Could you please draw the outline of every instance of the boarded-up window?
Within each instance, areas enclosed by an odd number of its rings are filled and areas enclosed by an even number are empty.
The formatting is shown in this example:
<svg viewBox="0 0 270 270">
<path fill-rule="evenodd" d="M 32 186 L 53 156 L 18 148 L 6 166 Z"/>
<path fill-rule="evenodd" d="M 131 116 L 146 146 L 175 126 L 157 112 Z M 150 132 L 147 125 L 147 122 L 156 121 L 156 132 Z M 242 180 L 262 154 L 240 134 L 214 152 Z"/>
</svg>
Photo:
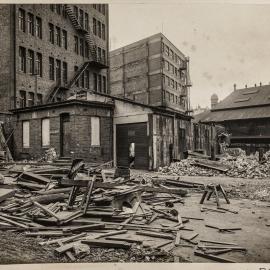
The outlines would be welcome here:
<svg viewBox="0 0 270 270">
<path fill-rule="evenodd" d="M 50 120 L 48 119 L 42 119 L 42 146 L 49 146 L 50 144 Z"/>
<path fill-rule="evenodd" d="M 23 135 L 22 133 L 23 141 L 23 148 L 29 148 L 30 146 L 30 125 L 29 121 L 23 121 L 22 123 L 22 127 Z"/>
<path fill-rule="evenodd" d="M 99 117 L 91 117 L 91 145 L 94 146 L 99 146 L 100 144 L 100 121 Z"/>
</svg>

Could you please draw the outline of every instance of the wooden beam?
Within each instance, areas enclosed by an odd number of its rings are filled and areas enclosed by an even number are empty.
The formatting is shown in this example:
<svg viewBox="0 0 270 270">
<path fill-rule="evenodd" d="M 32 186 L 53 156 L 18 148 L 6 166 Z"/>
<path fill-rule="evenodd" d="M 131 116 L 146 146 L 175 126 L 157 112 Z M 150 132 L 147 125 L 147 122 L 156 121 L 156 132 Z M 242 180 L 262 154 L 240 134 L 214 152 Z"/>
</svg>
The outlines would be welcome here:
<svg viewBox="0 0 270 270">
<path fill-rule="evenodd" d="M 129 249 L 131 246 L 131 244 L 126 242 L 119 241 L 105 240 L 96 239 L 93 239 L 89 240 L 84 240 L 80 241 L 84 244 L 86 244 L 92 246 L 101 247 L 110 248 L 114 248 Z"/>
</svg>

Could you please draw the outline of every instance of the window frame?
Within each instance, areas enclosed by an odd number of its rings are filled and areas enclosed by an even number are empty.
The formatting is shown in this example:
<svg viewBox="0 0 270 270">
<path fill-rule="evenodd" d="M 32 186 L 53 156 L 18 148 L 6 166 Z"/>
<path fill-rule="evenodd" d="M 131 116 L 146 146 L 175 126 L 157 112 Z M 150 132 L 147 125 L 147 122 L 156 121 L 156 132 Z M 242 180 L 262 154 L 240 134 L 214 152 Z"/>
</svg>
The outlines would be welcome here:
<svg viewBox="0 0 270 270">
<path fill-rule="evenodd" d="M 67 31 L 63 29 L 62 30 L 62 43 L 63 47 L 67 50 L 67 45 L 68 47 L 67 40 Z"/>
<path fill-rule="evenodd" d="M 42 119 L 41 120 L 41 146 L 44 148 L 48 148 L 50 145 L 50 118 L 44 118 Z M 46 125 L 44 124 L 45 122 L 46 124 Z M 47 138 L 47 140 L 44 139 Z M 44 128 L 46 127 L 47 129 Z M 48 136 L 45 136 L 46 135 Z"/>
<path fill-rule="evenodd" d="M 34 75 L 35 73 L 35 62 L 34 51 L 30 49 L 28 49 L 27 58 L 28 58 L 29 74 Z"/>
<path fill-rule="evenodd" d="M 53 57 L 49 57 L 49 79 L 53 81 L 55 80 L 55 61 Z"/>
<path fill-rule="evenodd" d="M 42 19 L 40 17 L 36 17 L 35 24 L 35 32 L 37 33 L 35 33 L 37 37 L 40 37 L 38 38 L 42 39 Z"/>
<path fill-rule="evenodd" d="M 36 64 L 36 70 L 37 76 L 38 74 L 41 78 L 43 74 L 42 59 L 42 54 L 37 52 L 36 55 L 36 62 L 35 60 Z"/>
<path fill-rule="evenodd" d="M 24 9 L 20 8 L 19 9 L 18 19 L 19 23 L 19 29 L 24 32 L 26 32 L 26 13 Z"/>
<path fill-rule="evenodd" d="M 21 72 L 26 73 L 26 48 L 25 48 L 21 46 L 19 46 L 19 67 Z"/>
<path fill-rule="evenodd" d="M 101 138 L 99 137 L 101 137 L 100 126 L 100 117 L 95 116 L 91 116 L 91 146 L 96 147 L 100 147 Z M 97 133 L 99 134 L 97 134 L 93 132 L 94 128 L 95 125 L 95 128 L 98 127 L 98 131 Z M 97 136 L 94 136 L 95 135 Z"/>
<path fill-rule="evenodd" d="M 26 148 L 30 148 L 30 121 L 28 120 L 24 120 L 26 121 L 22 121 L 22 147 L 28 149 Z M 28 136 L 25 136 L 25 131 L 27 131 Z M 28 130 L 25 130 L 26 128 Z"/>
<path fill-rule="evenodd" d="M 54 37 L 54 25 L 51 23 L 49 23 L 49 42 L 52 44 L 54 44 L 54 40 L 55 42 Z"/>
<path fill-rule="evenodd" d="M 60 48 L 62 45 L 61 28 L 57 26 L 55 27 L 56 31 L 56 46 L 57 44 Z"/>
<path fill-rule="evenodd" d="M 32 13 L 28 12 L 27 15 L 28 30 L 29 31 L 27 32 L 33 36 L 35 35 L 34 26 L 35 21 L 34 16 Z"/>
</svg>

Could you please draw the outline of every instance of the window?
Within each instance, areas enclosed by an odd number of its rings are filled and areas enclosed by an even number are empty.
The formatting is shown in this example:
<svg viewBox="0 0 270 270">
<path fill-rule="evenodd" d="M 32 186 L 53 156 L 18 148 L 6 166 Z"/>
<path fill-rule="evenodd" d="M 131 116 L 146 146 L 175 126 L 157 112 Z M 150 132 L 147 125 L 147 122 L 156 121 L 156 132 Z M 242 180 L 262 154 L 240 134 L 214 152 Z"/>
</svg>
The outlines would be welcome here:
<svg viewBox="0 0 270 270">
<path fill-rule="evenodd" d="M 28 33 L 32 34 L 33 36 L 34 34 L 34 15 L 30 13 L 28 13 Z"/>
<path fill-rule="evenodd" d="M 64 48 L 67 49 L 67 31 L 66 30 L 62 30 L 62 43 Z"/>
<path fill-rule="evenodd" d="M 170 48 L 169 55 L 172 59 L 173 55 L 173 52 Z"/>
<path fill-rule="evenodd" d="M 101 22 L 99 21 L 97 21 L 97 29 L 98 37 L 101 38 Z"/>
<path fill-rule="evenodd" d="M 104 49 L 102 49 L 102 62 L 105 63 L 106 61 L 106 53 Z"/>
<path fill-rule="evenodd" d="M 57 59 L 56 62 L 56 80 L 59 84 L 61 81 L 61 61 Z"/>
<path fill-rule="evenodd" d="M 50 4 L 50 8 L 52 12 L 53 11 L 54 13 L 55 5 L 54 4 Z"/>
<path fill-rule="evenodd" d="M 43 102 L 43 98 L 42 94 L 37 94 L 37 105 L 41 105 Z"/>
<path fill-rule="evenodd" d="M 99 117 L 91 117 L 91 145 L 94 146 L 99 146 L 100 144 L 100 121 Z"/>
<path fill-rule="evenodd" d="M 102 88 L 104 93 L 106 93 L 107 92 L 106 87 L 106 77 L 104 76 L 102 76 Z"/>
<path fill-rule="evenodd" d="M 167 85 L 170 86 L 170 78 L 167 76 L 166 75 Z"/>
<path fill-rule="evenodd" d="M 102 92 L 102 77 L 99 73 L 98 78 L 98 92 Z"/>
<path fill-rule="evenodd" d="M 63 83 L 66 84 L 67 84 L 67 63 L 65 62 L 63 62 Z"/>
<path fill-rule="evenodd" d="M 37 17 L 36 18 L 36 29 L 35 27 L 36 32 L 36 36 L 40 38 L 41 40 L 42 38 L 42 22 L 41 18 Z"/>
<path fill-rule="evenodd" d="M 65 5 L 63 5 L 62 10 L 62 14 L 65 19 L 67 16 L 66 12 Z"/>
<path fill-rule="evenodd" d="M 20 98 L 19 96 L 20 100 L 20 102 L 19 100 L 20 104 L 20 108 L 22 108 L 26 107 L 26 91 L 20 90 L 19 94 L 20 92 Z"/>
<path fill-rule="evenodd" d="M 84 28 L 84 14 L 83 10 L 80 9 L 79 12 L 79 22 L 82 28 Z"/>
<path fill-rule="evenodd" d="M 85 13 L 85 28 L 88 32 L 89 30 L 89 17 L 88 13 Z"/>
<path fill-rule="evenodd" d="M 61 46 L 61 29 L 58 27 L 56 27 L 56 43 L 60 48 Z"/>
<path fill-rule="evenodd" d="M 35 105 L 34 104 L 34 93 L 32 92 L 28 92 L 28 107 Z"/>
<path fill-rule="evenodd" d="M 49 24 L 49 40 L 53 45 L 54 43 L 54 25 L 50 23 Z"/>
<path fill-rule="evenodd" d="M 78 55 L 78 37 L 76 36 L 74 36 L 74 50 Z"/>
<path fill-rule="evenodd" d="M 28 50 L 28 58 L 29 72 L 30 74 L 34 74 L 34 52 L 32 50 Z"/>
<path fill-rule="evenodd" d="M 85 70 L 85 88 L 89 89 L 90 87 L 90 81 L 89 83 L 90 77 L 89 70 Z"/>
<path fill-rule="evenodd" d="M 73 9 L 76 17 L 78 18 L 78 7 L 76 6 L 74 6 Z"/>
<path fill-rule="evenodd" d="M 42 131 L 41 134 L 42 132 L 42 144 L 43 148 L 45 146 L 49 146 L 50 144 L 50 119 L 46 118 L 44 119 L 42 119 L 41 127 Z"/>
<path fill-rule="evenodd" d="M 50 57 L 49 58 L 49 78 L 50 80 L 54 80 L 54 58 Z"/>
<path fill-rule="evenodd" d="M 87 42 L 85 42 L 85 57 L 89 58 L 89 47 Z"/>
<path fill-rule="evenodd" d="M 96 73 L 92 74 L 94 75 L 94 90 L 97 91 L 98 89 L 97 76 L 97 74 Z"/>
<path fill-rule="evenodd" d="M 165 69 L 169 71 L 170 69 L 169 68 L 169 64 L 165 59 L 164 63 L 165 65 Z"/>
<path fill-rule="evenodd" d="M 62 7 L 61 4 L 56 4 L 56 10 L 57 14 L 61 15 L 61 11 Z"/>
<path fill-rule="evenodd" d="M 97 35 L 97 21 L 94 17 L 93 19 L 93 31 L 94 35 Z"/>
<path fill-rule="evenodd" d="M 30 125 L 29 121 L 23 121 L 22 124 L 22 134 L 23 148 L 29 148 L 30 146 Z"/>
<path fill-rule="evenodd" d="M 75 74 L 76 74 L 78 70 L 78 66 L 74 66 L 74 70 Z M 79 87 L 79 80 L 77 79 L 75 83 L 76 86 Z"/>
<path fill-rule="evenodd" d="M 23 9 L 19 9 L 19 29 L 23 31 L 24 33 L 25 31 L 25 11 Z"/>
<path fill-rule="evenodd" d="M 37 53 L 36 62 L 36 70 L 37 76 L 38 74 L 41 78 L 42 76 L 42 55 L 43 54 Z"/>
<path fill-rule="evenodd" d="M 105 40 L 106 32 L 105 28 L 105 24 L 102 24 L 102 39 Z"/>
<path fill-rule="evenodd" d="M 166 44 L 165 46 L 165 53 L 168 57 L 169 55 L 169 48 Z"/>
<path fill-rule="evenodd" d="M 80 55 L 83 56 L 84 56 L 84 40 L 82 39 L 80 39 Z"/>
<path fill-rule="evenodd" d="M 20 71 L 24 72 L 25 74 L 26 72 L 26 49 L 23 47 L 19 47 L 19 63 Z"/>
<path fill-rule="evenodd" d="M 99 46 L 97 49 L 97 53 L 98 61 L 102 60 L 101 59 L 101 49 Z"/>
<path fill-rule="evenodd" d="M 105 4 L 102 4 L 101 7 L 101 13 L 105 15 L 106 11 L 105 10 Z"/>
</svg>

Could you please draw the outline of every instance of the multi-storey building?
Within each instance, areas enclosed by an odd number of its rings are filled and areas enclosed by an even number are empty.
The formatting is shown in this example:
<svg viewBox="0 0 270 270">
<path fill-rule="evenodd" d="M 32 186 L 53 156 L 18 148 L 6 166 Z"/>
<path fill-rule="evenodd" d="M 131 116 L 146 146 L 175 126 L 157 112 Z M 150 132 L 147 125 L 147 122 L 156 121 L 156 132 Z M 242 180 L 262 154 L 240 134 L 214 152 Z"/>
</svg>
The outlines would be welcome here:
<svg viewBox="0 0 270 270">
<path fill-rule="evenodd" d="M 0 89 L 0 104 L 2 113 L 11 109 L 54 102 L 68 98 L 70 94 L 85 89 L 106 93 L 108 89 L 108 37 L 109 33 L 108 16 L 108 4 L 78 4 L 74 5 L 52 4 L 16 4 L 10 5 L 4 4 L 0 6 L 1 43 L 0 50 L 1 76 Z"/>
<path fill-rule="evenodd" d="M 155 106 L 164 107 L 184 112 L 189 110 L 189 89 L 191 85 L 189 77 L 189 58 L 187 57 L 166 38 L 163 34 L 160 33 L 110 52 L 110 90 L 112 95 L 123 97 L 129 99 L 145 104 Z"/>
</svg>

